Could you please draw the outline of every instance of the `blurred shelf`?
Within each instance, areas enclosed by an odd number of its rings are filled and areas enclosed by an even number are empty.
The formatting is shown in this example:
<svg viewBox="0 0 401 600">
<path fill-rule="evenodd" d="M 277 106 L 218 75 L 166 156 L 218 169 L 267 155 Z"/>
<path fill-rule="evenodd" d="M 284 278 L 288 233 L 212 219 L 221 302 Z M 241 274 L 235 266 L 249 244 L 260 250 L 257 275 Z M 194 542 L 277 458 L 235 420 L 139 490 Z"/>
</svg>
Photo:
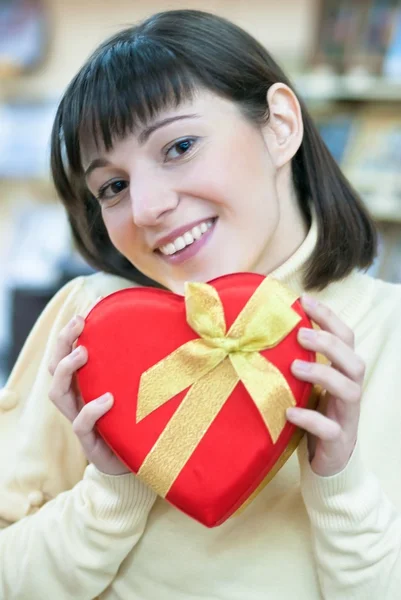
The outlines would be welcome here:
<svg viewBox="0 0 401 600">
<path fill-rule="evenodd" d="M 401 207 L 397 212 L 393 209 L 388 209 L 387 211 L 385 207 L 382 208 L 374 207 L 367 205 L 369 211 L 374 220 L 378 223 L 385 223 L 397 225 L 401 225 Z"/>
<path fill-rule="evenodd" d="M 307 102 L 312 101 L 326 102 L 331 101 L 381 102 L 392 102 L 401 101 L 401 79 L 390 79 L 365 75 L 345 75 L 341 76 L 324 73 L 312 73 L 300 75 L 294 77 L 294 82 L 300 94 Z"/>
</svg>

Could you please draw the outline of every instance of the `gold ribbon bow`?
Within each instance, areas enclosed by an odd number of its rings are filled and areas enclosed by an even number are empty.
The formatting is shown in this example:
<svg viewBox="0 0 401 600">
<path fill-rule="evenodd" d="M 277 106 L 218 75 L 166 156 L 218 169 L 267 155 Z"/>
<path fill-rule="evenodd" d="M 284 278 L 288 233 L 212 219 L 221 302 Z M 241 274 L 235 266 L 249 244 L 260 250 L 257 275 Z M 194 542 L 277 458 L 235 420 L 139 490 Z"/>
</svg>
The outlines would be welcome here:
<svg viewBox="0 0 401 600">
<path fill-rule="evenodd" d="M 274 280 L 265 278 L 255 291 L 227 333 L 223 306 L 215 288 L 205 283 L 187 283 L 185 291 L 186 317 L 189 325 L 201 337 L 186 343 L 143 373 L 140 381 L 136 416 L 138 422 L 185 389 L 189 390 L 142 464 L 138 474 L 150 487 L 162 497 L 166 496 L 177 477 L 239 381 L 243 383 L 259 411 L 273 442 L 276 442 L 286 422 L 286 408 L 295 405 L 295 400 L 287 381 L 278 369 L 259 352 L 277 346 L 295 327 L 302 318 L 290 307 L 298 296 Z"/>
</svg>

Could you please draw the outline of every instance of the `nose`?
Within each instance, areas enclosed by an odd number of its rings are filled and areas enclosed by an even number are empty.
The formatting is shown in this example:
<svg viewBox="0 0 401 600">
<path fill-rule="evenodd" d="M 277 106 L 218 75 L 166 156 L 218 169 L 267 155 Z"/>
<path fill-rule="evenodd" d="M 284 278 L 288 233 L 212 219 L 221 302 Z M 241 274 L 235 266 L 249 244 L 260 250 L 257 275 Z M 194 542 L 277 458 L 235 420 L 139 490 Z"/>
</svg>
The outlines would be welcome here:
<svg viewBox="0 0 401 600">
<path fill-rule="evenodd" d="M 153 178 L 153 182 L 150 178 L 130 185 L 131 203 L 134 223 L 139 227 L 150 227 L 159 224 L 165 214 L 175 209 L 179 202 L 179 197 L 177 193 L 162 182 Z"/>
</svg>

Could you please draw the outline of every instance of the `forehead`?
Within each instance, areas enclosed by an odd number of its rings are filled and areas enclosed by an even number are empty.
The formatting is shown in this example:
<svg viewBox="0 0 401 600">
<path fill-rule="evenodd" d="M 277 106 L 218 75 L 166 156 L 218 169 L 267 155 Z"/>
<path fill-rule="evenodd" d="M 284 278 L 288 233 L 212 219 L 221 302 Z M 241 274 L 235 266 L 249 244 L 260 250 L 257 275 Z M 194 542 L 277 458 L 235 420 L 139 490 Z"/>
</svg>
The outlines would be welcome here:
<svg viewBox="0 0 401 600">
<path fill-rule="evenodd" d="M 179 122 L 188 118 L 197 118 L 201 120 L 210 120 L 217 117 L 221 120 L 222 114 L 227 115 L 229 111 L 236 108 L 232 103 L 211 92 L 203 90 L 198 90 L 191 99 L 183 101 L 178 105 L 165 107 L 156 112 L 152 117 L 146 120 L 138 120 L 123 132 L 111 131 L 111 146 L 106 144 L 100 126 L 94 128 L 85 126 L 85 122 L 81 127 L 80 138 L 80 145 L 83 169 L 95 158 L 109 154 L 114 150 L 117 144 L 123 142 L 129 137 L 132 143 L 133 138 L 139 147 L 144 145 L 153 131 L 161 123 Z"/>
</svg>

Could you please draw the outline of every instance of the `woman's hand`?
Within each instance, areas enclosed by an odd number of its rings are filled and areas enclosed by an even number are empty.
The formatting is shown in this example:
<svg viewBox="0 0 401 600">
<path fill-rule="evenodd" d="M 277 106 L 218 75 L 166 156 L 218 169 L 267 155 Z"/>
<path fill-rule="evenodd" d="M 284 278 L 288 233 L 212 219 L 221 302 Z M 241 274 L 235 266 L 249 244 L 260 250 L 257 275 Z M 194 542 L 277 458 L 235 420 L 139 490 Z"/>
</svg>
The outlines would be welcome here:
<svg viewBox="0 0 401 600">
<path fill-rule="evenodd" d="M 297 361 L 293 361 L 292 373 L 299 379 L 320 385 L 326 392 L 317 411 L 291 407 L 287 412 L 287 419 L 292 423 L 304 429 L 308 434 L 308 444 L 311 467 L 315 473 L 321 476 L 330 476 L 338 473 L 345 468 L 353 451 L 357 439 L 362 391 L 365 369 L 363 361 L 354 353 L 354 334 L 330 309 L 307 296 L 301 300 L 305 311 L 321 330 L 300 329 L 298 340 L 303 347 L 322 354 L 330 361 L 330 365 Z"/>
<path fill-rule="evenodd" d="M 84 318 L 77 316 L 60 332 L 53 359 L 52 359 L 49 366 L 49 371 L 53 378 L 49 396 L 52 401 L 62 413 L 66 417 L 72 422 L 74 431 L 80 441 L 88 461 L 94 464 L 99 471 L 111 475 L 120 475 L 130 472 L 127 468 L 117 457 L 106 444 L 96 430 L 95 425 L 98 419 L 106 413 L 113 405 L 113 399 L 111 394 L 106 394 L 88 404 L 84 404 L 80 395 L 76 381 L 75 372 L 87 362 L 88 357 L 86 349 L 82 347 L 74 348 L 74 344 L 84 328 Z"/>
</svg>

